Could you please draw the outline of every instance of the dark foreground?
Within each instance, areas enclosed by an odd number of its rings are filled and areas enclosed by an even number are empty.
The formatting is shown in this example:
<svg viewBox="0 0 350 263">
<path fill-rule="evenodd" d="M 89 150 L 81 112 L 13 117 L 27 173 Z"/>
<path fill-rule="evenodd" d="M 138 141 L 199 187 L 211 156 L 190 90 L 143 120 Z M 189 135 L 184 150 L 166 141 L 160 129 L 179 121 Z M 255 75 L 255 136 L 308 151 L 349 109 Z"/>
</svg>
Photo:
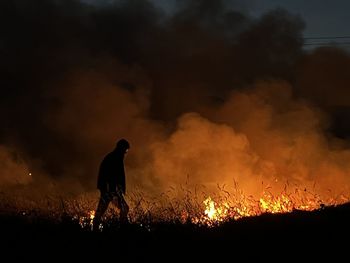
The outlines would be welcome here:
<svg viewBox="0 0 350 263">
<path fill-rule="evenodd" d="M 103 232 L 95 233 L 80 227 L 75 221 L 54 222 L 40 218 L 29 219 L 19 216 L 2 215 L 0 219 L 1 235 L 3 255 L 8 255 L 12 260 L 23 259 L 40 259 L 46 261 L 76 259 L 80 262 L 86 260 L 96 261 L 95 257 L 117 262 L 119 258 L 154 260 L 158 258 L 162 263 L 178 259 L 185 261 L 190 260 L 230 258 L 229 262 L 234 262 L 238 258 L 248 262 L 255 259 L 266 261 L 273 259 L 281 262 L 296 259 L 301 261 L 307 257 L 313 259 L 322 259 L 323 257 L 342 258 L 347 262 L 350 256 L 350 203 L 335 207 L 327 207 L 311 212 L 295 211 L 289 214 L 268 214 L 229 222 L 213 228 L 200 227 L 190 224 L 163 223 L 148 226 L 134 225 L 121 226 L 117 224 L 106 228 Z"/>
</svg>

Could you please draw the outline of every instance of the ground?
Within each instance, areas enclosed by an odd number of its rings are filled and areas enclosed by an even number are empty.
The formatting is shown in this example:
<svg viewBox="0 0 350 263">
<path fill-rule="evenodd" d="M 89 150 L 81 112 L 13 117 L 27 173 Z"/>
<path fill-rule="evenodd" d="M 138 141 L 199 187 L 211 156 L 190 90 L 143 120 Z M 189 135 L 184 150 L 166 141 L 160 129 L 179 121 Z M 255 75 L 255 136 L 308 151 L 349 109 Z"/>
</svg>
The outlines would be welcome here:
<svg viewBox="0 0 350 263">
<path fill-rule="evenodd" d="M 80 260 L 88 260 L 97 257 L 101 259 L 117 259 L 121 257 L 144 259 L 148 258 L 154 260 L 158 257 L 167 261 L 171 259 L 217 259 L 229 257 L 233 260 L 238 258 L 253 259 L 273 259 L 280 258 L 279 254 L 282 254 L 284 259 L 303 259 L 307 256 L 313 259 L 326 257 L 341 258 L 347 256 L 350 238 L 350 203 L 337 206 L 332 206 L 309 212 L 301 211 L 296 211 L 286 214 L 266 214 L 224 223 L 219 226 L 210 228 L 201 227 L 191 224 L 169 223 L 159 223 L 146 226 L 138 224 L 133 224 L 122 226 L 117 223 L 109 225 L 103 232 L 92 232 L 88 229 L 81 228 L 79 224 L 71 220 L 56 222 L 39 217 L 31 218 L 3 213 L 1 217 L 1 234 L 3 242 L 2 248 L 5 253 L 13 259 L 61 259 L 75 257 Z"/>
</svg>

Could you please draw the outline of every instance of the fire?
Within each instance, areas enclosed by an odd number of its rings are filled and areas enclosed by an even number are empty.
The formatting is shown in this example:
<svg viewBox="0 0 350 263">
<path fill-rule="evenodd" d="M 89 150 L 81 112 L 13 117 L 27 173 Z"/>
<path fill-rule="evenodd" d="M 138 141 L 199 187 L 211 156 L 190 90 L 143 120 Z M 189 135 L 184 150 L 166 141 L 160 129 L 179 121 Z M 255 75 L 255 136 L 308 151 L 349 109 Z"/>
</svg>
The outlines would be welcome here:
<svg viewBox="0 0 350 263">
<path fill-rule="evenodd" d="M 244 191 L 234 185 L 233 190 L 227 190 L 219 186 L 217 191 L 191 191 L 186 188 L 176 189 L 173 195 L 170 191 L 166 194 L 156 195 L 148 195 L 138 191 L 128 193 L 126 198 L 130 208 L 128 217 L 131 224 L 137 224 L 144 228 L 151 229 L 151 225 L 166 222 L 186 224 L 194 224 L 199 226 L 212 227 L 229 222 L 239 220 L 246 217 L 258 216 L 267 213 L 289 213 L 297 210 L 310 211 L 322 209 L 328 206 L 336 206 L 350 201 L 349 191 L 318 191 L 316 187 L 311 188 L 292 186 L 274 188 L 269 185 L 254 195 L 246 195 Z M 9 198 L 2 198 L 0 204 L 4 207 L 14 209 L 8 211 L 20 211 L 20 216 L 29 217 L 41 215 L 63 222 L 71 220 L 82 228 L 88 230 L 92 229 L 97 203 L 96 192 L 66 199 L 51 197 L 51 200 L 26 198 L 20 199 L 9 194 Z M 118 221 L 119 211 L 112 204 L 103 217 L 99 227 L 101 231 L 106 227 L 112 226 Z"/>
<path fill-rule="evenodd" d="M 349 201 L 350 197 L 343 195 L 335 195 L 331 193 L 321 198 L 321 196 L 305 189 L 296 188 L 290 189 L 286 188 L 281 192 L 272 191 L 271 186 L 262 191 L 260 195 L 252 196 L 253 195 L 246 196 L 243 191 L 237 190 L 233 192 L 224 191 L 220 191 L 209 194 L 202 192 L 200 196 L 188 191 L 185 198 L 174 198 L 171 196 L 162 196 L 158 199 L 154 197 L 148 200 L 147 196 L 127 196 L 131 208 L 129 214 L 130 222 L 144 226 L 148 226 L 153 223 L 162 222 L 179 222 L 183 224 L 189 223 L 201 226 L 210 227 L 214 227 L 227 222 L 239 220 L 246 217 L 257 216 L 268 213 L 290 213 L 296 210 L 311 211 L 324 208 L 325 206 L 338 205 Z M 81 227 L 87 229 L 92 229 L 93 221 L 95 215 L 95 211 L 89 208 L 97 205 L 91 201 L 92 206 L 86 208 L 85 212 L 79 213 L 78 219 Z M 111 222 L 118 217 L 118 211 L 111 208 L 107 212 L 100 226 L 101 231 L 104 224 Z"/>
<path fill-rule="evenodd" d="M 92 224 L 93 220 L 95 216 L 95 211 L 93 210 L 89 212 L 90 223 Z"/>
<path fill-rule="evenodd" d="M 290 199 L 286 196 L 282 194 L 281 196 L 276 196 L 278 197 L 274 198 L 271 196 L 260 198 L 259 202 L 261 202 L 259 204 L 262 210 L 262 212 L 279 213 L 288 212 L 292 211 L 294 206 Z"/>
<path fill-rule="evenodd" d="M 92 231 L 93 225 L 93 221 L 95 216 L 95 212 L 96 211 L 92 210 L 87 213 L 87 216 L 85 216 L 79 217 L 79 223 L 82 228 L 89 227 Z"/>
<path fill-rule="evenodd" d="M 210 196 L 203 201 L 204 207 L 205 205 L 204 214 L 199 217 L 193 217 L 191 221 L 196 224 L 211 226 L 213 226 L 224 221 L 228 219 L 232 216 L 231 214 L 231 210 L 232 210 L 230 206 L 227 202 L 223 202 L 220 204 L 216 203 Z"/>
<path fill-rule="evenodd" d="M 192 223 L 203 225 L 211 227 L 230 220 L 237 220 L 243 218 L 243 217 L 258 216 L 264 213 L 289 213 L 295 210 L 299 210 L 310 211 L 322 208 L 325 204 L 338 204 L 342 202 L 331 199 L 326 202 L 322 202 L 317 196 L 307 196 L 304 192 L 302 196 L 291 196 L 284 193 L 275 196 L 271 194 L 264 193 L 257 201 L 253 199 L 245 198 L 234 200 L 231 202 L 225 201 L 219 202 L 215 202 L 212 197 L 208 196 L 203 202 L 204 207 L 202 214 L 191 219 Z M 350 199 L 342 198 L 343 201 Z"/>
<path fill-rule="evenodd" d="M 89 223 L 91 231 L 93 228 L 93 221 L 95 217 L 95 212 L 96 211 L 92 210 L 89 212 L 90 223 Z"/>
<path fill-rule="evenodd" d="M 204 212 L 209 218 L 210 219 L 214 219 L 216 214 L 215 204 L 211 199 L 211 197 L 209 197 L 203 202 L 206 206 L 206 208 Z"/>
<path fill-rule="evenodd" d="M 221 221 L 226 217 L 228 212 L 229 206 L 227 203 L 223 203 L 223 204 L 219 206 L 212 200 L 210 196 L 205 200 L 203 202 L 206 207 L 204 213 L 210 220 Z"/>
</svg>

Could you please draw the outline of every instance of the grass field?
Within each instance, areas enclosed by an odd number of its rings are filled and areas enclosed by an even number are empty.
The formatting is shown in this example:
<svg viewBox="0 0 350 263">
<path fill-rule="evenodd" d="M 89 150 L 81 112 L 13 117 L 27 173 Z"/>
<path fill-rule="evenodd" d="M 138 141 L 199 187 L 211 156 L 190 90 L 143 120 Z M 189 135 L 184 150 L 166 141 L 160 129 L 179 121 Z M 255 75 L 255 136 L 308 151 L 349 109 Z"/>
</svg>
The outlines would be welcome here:
<svg viewBox="0 0 350 263">
<path fill-rule="evenodd" d="M 348 252 L 350 236 L 350 203 L 335 206 L 325 206 L 312 211 L 303 211 L 295 210 L 289 213 L 266 213 L 256 216 L 229 220 L 217 226 L 211 227 L 191 223 L 169 222 L 158 221 L 144 225 L 139 223 L 133 223 L 121 226 L 116 218 L 110 218 L 105 224 L 102 232 L 92 232 L 87 223 L 85 227 L 77 219 L 67 215 L 58 220 L 38 214 L 27 215 L 3 212 L 0 217 L 1 236 L 3 252 L 15 260 L 46 258 L 45 253 L 49 255 L 47 259 L 65 259 L 73 257 L 83 261 L 91 260 L 95 257 L 102 259 L 111 259 L 117 262 L 120 257 L 168 260 L 176 258 L 185 260 L 189 257 L 199 260 L 212 258 L 216 259 L 228 257 L 233 261 L 242 257 L 246 259 L 278 259 L 280 253 L 285 254 L 285 259 L 295 258 L 307 256 L 316 259 L 327 255 L 336 258 Z"/>
</svg>

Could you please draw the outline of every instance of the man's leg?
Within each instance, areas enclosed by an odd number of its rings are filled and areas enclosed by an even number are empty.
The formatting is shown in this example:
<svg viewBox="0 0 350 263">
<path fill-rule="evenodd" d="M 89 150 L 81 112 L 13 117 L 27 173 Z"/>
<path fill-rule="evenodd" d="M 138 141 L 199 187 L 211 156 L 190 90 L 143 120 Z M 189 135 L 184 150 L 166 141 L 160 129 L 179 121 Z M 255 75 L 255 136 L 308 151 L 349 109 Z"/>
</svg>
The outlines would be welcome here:
<svg viewBox="0 0 350 263">
<path fill-rule="evenodd" d="M 117 206 L 120 211 L 120 219 L 121 223 L 129 223 L 128 217 L 129 207 L 124 198 L 123 195 L 119 194 L 117 194 L 113 199 L 113 203 Z"/>
<path fill-rule="evenodd" d="M 110 200 L 110 199 L 106 193 L 101 194 L 97 208 L 95 214 L 93 222 L 93 231 L 98 231 L 102 216 L 106 211 L 108 207 Z"/>
<path fill-rule="evenodd" d="M 121 196 L 121 204 L 120 219 L 122 223 L 129 223 L 128 216 L 129 211 L 129 207 L 125 200 L 123 196 Z"/>
</svg>

